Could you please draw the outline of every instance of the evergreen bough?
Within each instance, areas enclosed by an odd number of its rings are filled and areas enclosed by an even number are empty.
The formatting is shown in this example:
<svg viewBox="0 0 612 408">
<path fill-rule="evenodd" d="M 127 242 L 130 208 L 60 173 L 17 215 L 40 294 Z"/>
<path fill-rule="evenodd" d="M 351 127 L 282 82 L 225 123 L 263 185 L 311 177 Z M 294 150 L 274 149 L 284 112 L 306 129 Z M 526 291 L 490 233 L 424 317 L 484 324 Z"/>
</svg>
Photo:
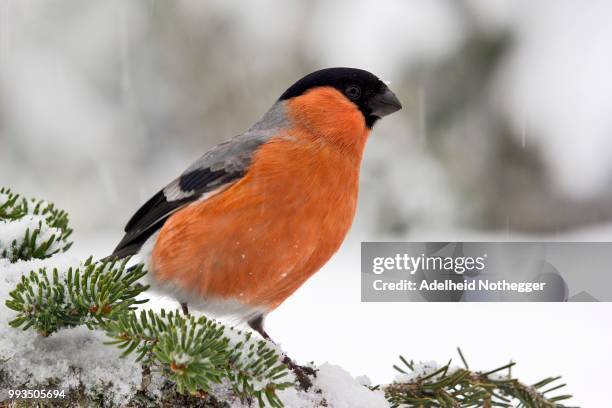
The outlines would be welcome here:
<svg viewBox="0 0 612 408">
<path fill-rule="evenodd" d="M 252 332 L 244 333 L 225 326 L 203 316 L 182 316 L 177 312 L 167 312 L 163 310 L 158 314 L 150 311 L 131 312 L 115 320 L 109 321 L 103 325 L 107 335 L 114 339 L 106 344 L 113 344 L 124 350 L 124 356 L 133 352 L 137 353 L 137 361 L 142 361 L 145 365 L 160 368 L 169 379 L 175 382 L 178 393 L 198 394 L 202 392 L 211 393 L 213 384 L 229 383 L 234 394 L 244 400 L 256 399 L 259 406 L 283 407 L 282 403 L 276 394 L 277 390 L 285 389 L 293 385 L 285 364 L 281 363 L 282 355 L 266 341 L 252 339 Z"/>
<path fill-rule="evenodd" d="M 138 301 L 135 297 L 149 288 L 136 282 L 147 273 L 141 264 L 127 270 L 126 266 L 127 260 L 120 261 L 111 260 L 95 264 L 90 257 L 82 266 L 60 272 L 55 267 L 50 274 L 46 268 L 42 268 L 23 276 L 14 290 L 9 293 L 10 299 L 6 301 L 6 306 L 18 312 L 17 317 L 9 323 L 14 327 L 21 327 L 25 330 L 31 327 L 43 336 L 47 336 L 63 328 L 85 325 L 91 329 L 98 327 L 103 321 L 116 319 L 135 309 L 135 305 L 147 302 L 146 298 Z"/>
<path fill-rule="evenodd" d="M 24 198 L 7 188 L 0 188 L 0 224 L 4 223 L 30 219 L 34 225 L 26 229 L 22 237 L 1 245 L 0 250 L 0 257 L 9 259 L 12 263 L 19 260 L 40 259 L 47 258 L 59 252 L 66 252 L 73 244 L 68 240 L 72 232 L 68 225 L 68 216 L 66 212 L 58 209 L 52 204 L 42 200 Z"/>
<path fill-rule="evenodd" d="M 234 394 L 241 399 L 258 401 L 259 406 L 283 407 L 275 391 L 294 385 L 282 360 L 281 353 L 262 340 L 253 340 L 251 332 L 245 333 L 230 328 L 203 316 L 197 318 L 192 315 L 184 317 L 174 312 L 135 311 L 136 305 L 147 302 L 146 298 L 138 301 L 137 296 L 149 288 L 136 282 L 147 273 L 141 264 L 130 268 L 126 266 L 128 259 L 120 261 L 111 259 L 95 263 L 90 258 L 82 266 L 62 271 L 54 268 L 50 274 L 45 267 L 23 276 L 5 304 L 17 312 L 17 317 L 9 323 L 13 327 L 25 330 L 32 328 L 45 338 L 61 329 L 83 325 L 91 329 L 102 329 L 111 339 L 107 344 L 116 346 L 123 350 L 122 357 L 137 352 L 137 362 L 142 362 L 147 369 L 157 369 L 175 384 L 178 393 L 195 395 L 204 392 L 211 393 L 213 384 L 229 384 Z"/>
<path fill-rule="evenodd" d="M 496 369 L 487 372 L 471 371 L 460 349 L 457 349 L 465 368 L 451 368 L 451 362 L 440 368 L 414 376 L 415 363 L 400 356 L 401 366 L 394 365 L 395 370 L 413 379 L 401 381 L 385 386 L 384 390 L 387 400 L 392 404 L 392 408 L 407 407 L 429 408 L 440 407 L 456 408 L 481 407 L 485 408 L 500 407 L 539 408 L 570 408 L 558 402 L 570 399 L 572 395 L 559 395 L 550 397 L 546 395 L 565 387 L 566 384 L 555 384 L 562 377 L 550 377 L 531 385 L 527 385 L 512 377 L 511 369 L 516 363 L 512 362 Z M 501 373 L 507 370 L 507 375 Z"/>
</svg>

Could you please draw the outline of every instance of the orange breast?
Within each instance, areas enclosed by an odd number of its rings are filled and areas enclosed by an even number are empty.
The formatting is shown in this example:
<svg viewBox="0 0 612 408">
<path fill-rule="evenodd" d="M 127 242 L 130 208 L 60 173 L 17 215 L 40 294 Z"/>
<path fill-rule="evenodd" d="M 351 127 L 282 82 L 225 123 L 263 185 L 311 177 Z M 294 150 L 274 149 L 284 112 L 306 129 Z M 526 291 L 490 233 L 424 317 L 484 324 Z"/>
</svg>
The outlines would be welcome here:
<svg viewBox="0 0 612 408">
<path fill-rule="evenodd" d="M 203 298 L 229 298 L 248 305 L 273 309 L 289 296 L 326 262 L 340 246 L 352 222 L 357 200 L 359 167 L 363 145 L 351 148 L 324 140 L 300 125 L 293 130 L 272 139 L 258 150 L 246 175 L 226 190 L 208 199 L 188 206 L 170 217 L 161 230 L 152 254 L 152 271 L 156 279 L 162 282 L 170 282 L 193 295 Z M 365 141 L 368 132 L 357 115 L 344 118 L 348 123 L 344 131 L 352 133 L 351 137 Z M 301 105 L 296 103 L 291 109 L 296 121 L 300 120 Z"/>
</svg>

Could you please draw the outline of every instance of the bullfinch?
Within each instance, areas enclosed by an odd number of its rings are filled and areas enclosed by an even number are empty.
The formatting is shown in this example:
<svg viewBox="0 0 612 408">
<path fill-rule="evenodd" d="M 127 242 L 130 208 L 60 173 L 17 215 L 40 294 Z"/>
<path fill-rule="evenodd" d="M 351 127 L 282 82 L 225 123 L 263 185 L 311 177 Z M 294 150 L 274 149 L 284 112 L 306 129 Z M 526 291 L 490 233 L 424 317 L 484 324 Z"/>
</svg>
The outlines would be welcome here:
<svg viewBox="0 0 612 408">
<path fill-rule="evenodd" d="M 340 247 L 351 225 L 356 210 L 360 165 L 366 141 L 373 126 L 379 119 L 401 109 L 401 104 L 386 84 L 370 72 L 351 68 L 328 68 L 306 75 L 286 90 L 261 119 L 245 132 L 211 149 L 143 205 L 126 224 L 124 236 L 110 257 L 119 258 L 139 254 L 149 271 L 148 276 L 153 287 L 178 299 L 186 310 L 186 305 L 214 315 L 230 315 L 241 319 L 268 340 L 263 324 L 265 316 L 277 307 L 323 266 Z"/>
</svg>

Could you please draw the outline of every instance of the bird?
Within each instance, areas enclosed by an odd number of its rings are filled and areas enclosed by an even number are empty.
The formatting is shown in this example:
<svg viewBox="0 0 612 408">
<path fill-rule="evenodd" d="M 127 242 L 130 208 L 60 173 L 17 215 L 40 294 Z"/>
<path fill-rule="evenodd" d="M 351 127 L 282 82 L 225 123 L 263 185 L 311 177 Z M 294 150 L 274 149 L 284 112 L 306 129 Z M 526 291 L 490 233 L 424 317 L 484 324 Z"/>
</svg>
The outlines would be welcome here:
<svg viewBox="0 0 612 408">
<path fill-rule="evenodd" d="M 318 70 L 305 76 L 286 89 L 261 119 L 244 132 L 218 145 L 205 153 L 137 210 L 125 226 L 125 234 L 109 257 L 118 259 L 138 255 L 148 270 L 147 278 L 152 287 L 179 300 L 186 314 L 192 308 L 218 316 L 236 316 L 266 339 L 270 339 L 264 328 L 264 318 L 291 295 L 327 262 L 340 247 L 351 226 L 356 211 L 360 168 L 366 142 L 373 127 L 380 119 L 401 109 L 401 103 L 385 82 L 370 72 L 355 68 L 338 67 Z"/>
</svg>

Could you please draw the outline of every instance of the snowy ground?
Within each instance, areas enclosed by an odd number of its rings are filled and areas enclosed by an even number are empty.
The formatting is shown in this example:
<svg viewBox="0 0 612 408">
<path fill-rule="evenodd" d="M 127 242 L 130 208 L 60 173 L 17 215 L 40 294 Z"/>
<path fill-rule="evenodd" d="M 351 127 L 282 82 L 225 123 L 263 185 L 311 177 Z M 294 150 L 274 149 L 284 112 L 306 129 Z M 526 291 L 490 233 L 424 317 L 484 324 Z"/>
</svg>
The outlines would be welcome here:
<svg viewBox="0 0 612 408">
<path fill-rule="evenodd" d="M 450 357 L 457 358 L 456 347 L 462 348 L 473 369 L 494 369 L 511 360 L 519 363 L 512 372 L 527 382 L 534 382 L 550 375 L 562 375 L 568 384 L 567 392 L 576 396 L 571 405 L 594 408 L 609 400 L 607 374 L 612 362 L 612 327 L 609 323 L 612 307 L 610 303 L 363 303 L 360 299 L 360 241 L 377 239 L 351 234 L 337 255 L 293 296 L 267 318 L 267 331 L 294 358 L 301 362 L 313 361 L 318 365 L 327 362 L 343 367 L 354 376 L 366 375 L 375 383 L 387 383 L 395 377 L 392 367 L 399 354 L 414 360 L 446 362 Z M 448 232 L 415 232 L 411 238 L 415 240 L 536 240 L 540 239 L 570 241 L 603 240 L 612 236 L 612 228 L 604 227 L 551 237 L 519 236 L 508 231 L 493 235 L 460 231 Z M 120 236 L 116 233 L 76 237 L 74 251 L 83 255 L 106 255 Z M 175 307 L 172 299 L 161 299 L 158 306 Z"/>
</svg>

